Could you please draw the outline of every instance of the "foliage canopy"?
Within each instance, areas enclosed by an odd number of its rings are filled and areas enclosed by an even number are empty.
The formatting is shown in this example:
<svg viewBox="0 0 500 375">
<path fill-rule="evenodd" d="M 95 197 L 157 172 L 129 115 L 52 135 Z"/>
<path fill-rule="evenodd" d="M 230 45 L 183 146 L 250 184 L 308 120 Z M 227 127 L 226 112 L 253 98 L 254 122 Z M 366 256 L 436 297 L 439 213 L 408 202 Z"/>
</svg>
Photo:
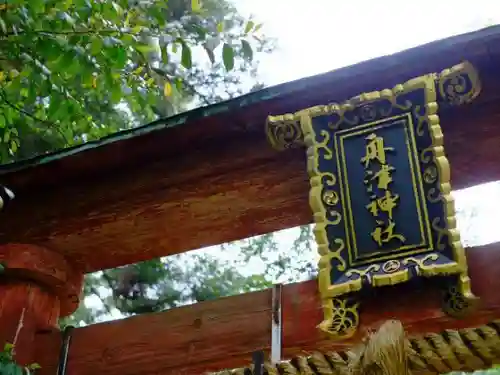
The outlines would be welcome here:
<svg viewBox="0 0 500 375">
<path fill-rule="evenodd" d="M 13 0 L 0 5 L 0 162 L 5 163 L 100 138 L 114 132 L 174 114 L 196 100 L 207 103 L 223 98 L 217 89 L 238 84 L 240 79 L 238 72 L 252 72 L 253 46 L 258 51 L 268 48 L 266 42 L 257 36 L 260 27 L 251 20 L 244 20 L 230 3 L 224 0 L 205 0 L 202 7 L 199 1 L 167 0 Z"/>
</svg>

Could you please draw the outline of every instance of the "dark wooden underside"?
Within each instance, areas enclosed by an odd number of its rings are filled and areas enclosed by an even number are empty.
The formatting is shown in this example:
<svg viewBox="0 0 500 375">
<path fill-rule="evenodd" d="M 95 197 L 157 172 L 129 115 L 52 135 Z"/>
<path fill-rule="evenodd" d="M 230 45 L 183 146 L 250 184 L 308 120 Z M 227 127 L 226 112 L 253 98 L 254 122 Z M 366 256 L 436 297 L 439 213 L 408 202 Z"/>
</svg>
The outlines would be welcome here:
<svg viewBox="0 0 500 375">
<path fill-rule="evenodd" d="M 500 32 L 497 27 L 483 32 L 453 38 L 301 81 L 300 89 L 249 105 L 239 110 L 193 120 L 185 124 L 93 148 L 44 164 L 0 175 L 0 182 L 9 186 L 17 193 L 17 199 L 3 214 L 0 224 L 0 243 L 17 242 L 32 243 L 54 249 L 74 259 L 88 272 L 181 252 L 308 223 L 312 218 L 308 203 L 309 182 L 306 178 L 304 149 L 278 153 L 270 148 L 264 133 L 266 115 L 291 112 L 313 105 L 345 100 L 362 92 L 384 89 L 425 73 L 436 72 L 466 60 L 471 61 L 480 72 L 483 88 L 481 95 L 473 104 L 442 113 L 441 119 L 452 170 L 453 188 L 460 188 L 500 179 L 500 102 Z"/>
<path fill-rule="evenodd" d="M 97 374 L 116 375 L 179 375 L 200 374 L 205 371 L 229 368 L 246 365 L 251 362 L 251 352 L 262 349 L 269 350 L 271 337 L 271 291 L 267 290 L 174 309 L 163 313 L 147 314 L 113 322 L 99 324 L 74 330 L 72 339 L 67 373 L 75 375 L 93 375 Z M 427 284 L 416 290 L 409 291 L 407 285 L 379 288 L 362 306 L 360 330 L 355 338 L 336 343 L 324 338 L 316 327 L 322 319 L 322 314 L 316 280 L 301 283 L 286 285 L 283 290 L 283 352 L 285 358 L 318 350 L 342 350 L 350 348 L 366 334 L 367 330 L 374 329 L 388 319 L 400 319 L 409 334 L 439 332 L 444 330 L 478 326 L 494 319 L 500 318 L 500 279 L 498 275 L 500 268 L 500 243 L 467 250 L 474 293 L 481 298 L 480 308 L 473 315 L 461 320 L 449 318 L 441 310 L 438 290 Z M 37 340 L 38 356 L 37 360 L 43 367 L 42 375 L 54 374 L 60 342 L 60 333 L 40 333 Z"/>
</svg>

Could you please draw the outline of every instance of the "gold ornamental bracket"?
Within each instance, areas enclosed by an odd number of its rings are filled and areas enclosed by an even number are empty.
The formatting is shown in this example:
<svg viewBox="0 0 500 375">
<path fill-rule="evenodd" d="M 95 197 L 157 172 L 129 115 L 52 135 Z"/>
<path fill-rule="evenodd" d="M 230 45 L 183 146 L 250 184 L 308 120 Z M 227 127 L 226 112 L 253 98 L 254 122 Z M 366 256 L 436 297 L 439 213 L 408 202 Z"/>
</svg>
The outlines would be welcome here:
<svg viewBox="0 0 500 375">
<path fill-rule="evenodd" d="M 309 198 L 315 222 L 314 232 L 320 256 L 319 267 L 319 287 L 325 319 L 318 327 L 333 337 L 344 338 L 353 335 L 359 323 L 359 293 L 362 289 L 398 284 L 420 277 L 434 277 L 443 288 L 444 311 L 458 318 L 475 307 L 477 300 L 471 292 L 465 254 L 456 225 L 455 208 L 451 192 L 449 163 L 445 153 L 438 113 L 439 107 L 460 105 L 472 101 L 479 95 L 481 88 L 478 74 L 470 63 L 465 62 L 440 73 L 421 76 L 393 88 L 359 95 L 342 104 L 331 104 L 304 109 L 294 114 L 268 117 L 267 134 L 272 147 L 280 149 L 304 145 L 307 149 L 307 167 L 311 185 Z"/>
<path fill-rule="evenodd" d="M 463 105 L 471 102 L 478 96 L 481 91 L 481 84 L 478 73 L 471 63 L 466 61 L 449 69 L 446 69 L 439 73 L 430 74 L 434 77 L 437 94 L 437 102 L 440 107 Z M 300 124 L 299 112 L 295 114 L 287 114 L 275 116 L 269 116 L 266 123 L 266 133 L 268 140 L 273 148 L 280 151 L 292 148 L 305 146 L 303 134 Z M 361 99 L 362 95 L 352 99 L 338 109 L 346 106 L 353 105 Z M 378 93 L 371 93 L 363 95 L 375 95 Z"/>
</svg>

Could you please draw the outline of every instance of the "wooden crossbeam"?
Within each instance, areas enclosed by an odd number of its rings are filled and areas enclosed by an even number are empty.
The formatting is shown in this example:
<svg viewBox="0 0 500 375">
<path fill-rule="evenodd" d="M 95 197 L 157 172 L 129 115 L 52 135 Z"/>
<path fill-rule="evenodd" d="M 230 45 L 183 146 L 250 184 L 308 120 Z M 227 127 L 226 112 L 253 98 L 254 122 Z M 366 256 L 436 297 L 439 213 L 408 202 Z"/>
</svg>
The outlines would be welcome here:
<svg viewBox="0 0 500 375">
<path fill-rule="evenodd" d="M 280 86 L 207 109 L 203 109 L 119 136 L 63 153 L 64 158 L 57 155 L 45 156 L 34 162 L 0 168 L 1 180 L 17 194 L 19 200 L 10 207 L 8 220 L 0 220 L 0 243 L 32 243 L 60 252 L 87 272 L 119 266 L 309 223 L 313 219 L 308 203 L 309 182 L 305 168 L 305 151 L 301 149 L 280 153 L 273 150 L 266 139 L 264 125 L 268 115 L 292 112 L 314 105 L 346 100 L 363 92 L 388 88 L 414 77 L 448 68 L 465 60 L 470 61 L 479 72 L 483 87 L 480 95 L 472 104 L 440 112 L 446 147 L 452 169 L 453 189 L 500 179 L 500 157 L 498 125 L 500 114 L 498 102 L 500 95 L 500 26 L 451 38 L 321 75 Z M 62 196 L 67 204 L 61 204 Z"/>
<path fill-rule="evenodd" d="M 271 289 L 173 309 L 162 313 L 147 314 L 113 322 L 97 324 L 74 330 L 69 356 L 68 374 L 77 375 L 105 374 L 110 375 L 180 375 L 196 375 L 207 371 L 242 366 L 251 362 L 251 352 L 262 349 L 269 351 L 271 340 L 271 318 L 272 294 Z M 400 319 L 410 334 L 431 332 L 477 326 L 500 317 L 500 243 L 468 249 L 469 268 L 474 293 L 481 298 L 480 308 L 472 315 L 459 321 L 445 316 L 440 307 L 440 298 L 438 290 L 425 283 L 417 290 L 409 290 L 407 285 L 378 288 L 371 297 L 363 302 L 362 320 L 357 336 L 347 341 L 333 342 L 323 337 L 315 327 L 322 319 L 322 312 L 319 303 L 316 280 L 286 285 L 283 289 L 282 301 L 283 321 L 283 354 L 287 357 L 316 350 L 342 350 L 358 342 L 367 330 L 375 329 L 387 319 Z M 37 347 L 38 361 L 43 365 L 42 375 L 54 374 L 60 343 L 60 333 L 47 332 L 38 334 Z"/>
</svg>

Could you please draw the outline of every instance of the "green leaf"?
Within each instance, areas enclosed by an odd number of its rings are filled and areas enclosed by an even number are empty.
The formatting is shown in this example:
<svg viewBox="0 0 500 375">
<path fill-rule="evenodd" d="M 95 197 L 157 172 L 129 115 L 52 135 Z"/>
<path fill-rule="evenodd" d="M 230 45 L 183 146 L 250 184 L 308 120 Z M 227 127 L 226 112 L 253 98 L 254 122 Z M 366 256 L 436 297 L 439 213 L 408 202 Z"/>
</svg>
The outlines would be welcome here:
<svg viewBox="0 0 500 375">
<path fill-rule="evenodd" d="M 112 5 L 114 9 L 117 14 L 117 15 L 122 16 L 123 14 L 123 8 L 121 8 L 121 6 L 117 3 L 113 1 L 112 4 Z"/>
<path fill-rule="evenodd" d="M 133 45 L 137 42 L 137 38 L 133 35 L 129 34 L 124 34 L 120 36 L 120 40 L 126 45 L 130 45 L 129 46 Z"/>
<path fill-rule="evenodd" d="M 4 349 L 3 351 L 9 354 L 12 354 L 14 349 L 14 345 L 12 343 L 8 343 L 8 342 L 4 344 Z"/>
<path fill-rule="evenodd" d="M 234 51 L 232 47 L 228 44 L 224 42 L 222 54 L 223 52 L 223 62 L 225 67 L 227 71 L 231 71 L 234 67 Z"/>
<path fill-rule="evenodd" d="M 5 21 L 0 16 L 0 27 L 1 31 L 5 34 L 7 33 L 7 27 Z"/>
<path fill-rule="evenodd" d="M 3 114 L 6 120 L 6 123 L 12 123 L 15 113 L 17 114 L 17 111 L 9 107 L 5 107 L 3 110 Z"/>
<path fill-rule="evenodd" d="M 2 375 L 23 375 L 23 369 L 19 366 L 14 363 L 9 363 L 2 365 L 1 372 Z"/>
<path fill-rule="evenodd" d="M 63 1 L 61 5 L 61 9 L 66 10 L 68 10 L 73 4 L 73 0 L 65 0 L 67 1 Z"/>
<path fill-rule="evenodd" d="M 165 47 L 161 48 L 161 55 L 162 61 L 164 64 L 168 64 L 169 60 L 169 57 L 168 50 L 167 46 L 163 46 Z"/>
<path fill-rule="evenodd" d="M 182 84 L 182 79 L 178 78 L 176 78 L 175 83 L 176 88 L 178 92 L 181 92 L 182 91 L 182 87 L 183 83 Z"/>
<path fill-rule="evenodd" d="M 247 34 L 252 30 L 255 24 L 253 21 L 249 20 L 246 25 L 244 33 Z"/>
<path fill-rule="evenodd" d="M 93 36 L 92 39 L 90 49 L 90 51 L 92 55 L 96 55 L 102 52 L 103 42 L 100 36 Z"/>
<path fill-rule="evenodd" d="M 191 0 L 191 7 L 192 11 L 196 13 L 200 11 L 201 9 L 201 5 L 199 0 Z"/>
<path fill-rule="evenodd" d="M 111 93 L 111 99 L 113 103 L 119 103 L 122 98 L 123 95 L 122 94 L 121 87 L 116 86 L 112 88 Z"/>
<path fill-rule="evenodd" d="M 125 65 L 127 61 L 127 53 L 125 49 L 121 46 L 115 46 L 111 51 L 112 60 L 116 67 L 120 69 L 122 69 Z"/>
<path fill-rule="evenodd" d="M 9 129 L 6 129 L 5 134 L 4 132 L 3 142 L 6 144 L 8 144 L 10 140 L 10 133 Z"/>
<path fill-rule="evenodd" d="M 190 48 L 186 43 L 182 43 L 182 50 L 181 63 L 185 68 L 190 69 L 192 66 L 192 53 Z"/>
<path fill-rule="evenodd" d="M 18 145 L 16 141 L 15 140 L 11 140 L 10 144 L 10 148 L 13 153 L 16 153 L 17 149 L 18 149 Z"/>
<path fill-rule="evenodd" d="M 248 41 L 247 41 L 243 39 L 241 43 L 242 43 L 242 51 L 244 56 L 248 61 L 252 61 L 253 59 L 253 51 L 251 46 Z"/>
<path fill-rule="evenodd" d="M 133 34 L 137 34 L 141 32 L 143 28 L 143 26 L 139 25 L 134 26 L 131 30 L 131 31 Z"/>
<path fill-rule="evenodd" d="M 170 97 L 172 94 L 172 86 L 170 82 L 168 81 L 166 81 L 164 85 L 164 96 L 166 97 Z"/>
<path fill-rule="evenodd" d="M 64 19 L 70 26 L 74 26 L 75 24 L 75 20 L 66 12 L 60 12 L 60 17 Z"/>
<path fill-rule="evenodd" d="M 156 50 L 156 48 L 157 47 L 146 44 L 137 44 L 135 47 L 138 51 L 144 54 L 148 54 Z"/>
<path fill-rule="evenodd" d="M 238 35 L 232 33 L 233 24 L 250 33 L 245 38 L 254 49 L 257 45 L 252 38 L 256 20 L 244 19 L 222 2 L 209 0 L 174 1 L 151 1 L 146 5 L 129 6 L 125 0 L 4 0 L 0 8 L 0 34 L 5 33 L 2 44 L 3 62 L 0 67 L 0 82 L 5 96 L 18 110 L 3 105 L 0 111 L 0 164 L 43 154 L 87 140 L 91 141 L 129 127 L 143 124 L 160 113 L 154 113 L 157 109 L 169 115 L 182 110 L 192 101 L 192 94 L 185 87 L 189 85 L 201 90 L 212 85 L 233 84 L 233 78 L 205 71 L 185 73 L 186 69 L 194 69 L 196 49 L 206 44 L 208 57 L 212 63 L 223 65 L 222 55 L 225 54 L 224 65 L 228 68 L 239 66 L 235 58 L 243 58 L 243 48 Z M 158 66 L 166 71 L 171 85 L 171 98 L 164 99 L 164 81 L 144 76 L 144 70 L 139 74 L 132 73 L 137 66 L 156 66 L 153 58 L 162 55 Z M 143 39 L 150 36 L 163 36 L 160 49 L 155 45 L 150 45 Z M 55 125 L 42 124 L 20 113 L 20 108 Z M 228 53 L 228 47 L 218 49 L 224 42 L 235 47 L 233 53 Z M 174 57 L 171 46 L 175 42 L 178 50 Z M 208 100 L 214 100 L 216 95 L 210 91 Z M 48 32 L 33 37 L 36 30 Z M 13 129 L 19 129 L 19 136 L 9 130 Z M 146 87 L 146 81 L 152 84 L 152 88 Z M 168 103 L 160 109 L 159 103 Z M 115 106 L 123 101 L 125 106 Z"/>
<path fill-rule="evenodd" d="M 43 0 L 30 0 L 29 5 L 33 13 L 39 13 L 41 14 L 45 12 L 45 1 Z"/>
<path fill-rule="evenodd" d="M 57 63 L 57 68 L 62 72 L 66 74 L 70 74 L 72 76 L 79 75 L 81 70 L 80 60 L 79 62 L 78 56 L 75 56 L 75 53 L 71 51 L 68 51 L 61 56 Z"/>
<path fill-rule="evenodd" d="M 33 363 L 28 366 L 28 367 L 30 370 L 34 370 L 41 369 L 41 366 L 37 363 Z"/>
</svg>

